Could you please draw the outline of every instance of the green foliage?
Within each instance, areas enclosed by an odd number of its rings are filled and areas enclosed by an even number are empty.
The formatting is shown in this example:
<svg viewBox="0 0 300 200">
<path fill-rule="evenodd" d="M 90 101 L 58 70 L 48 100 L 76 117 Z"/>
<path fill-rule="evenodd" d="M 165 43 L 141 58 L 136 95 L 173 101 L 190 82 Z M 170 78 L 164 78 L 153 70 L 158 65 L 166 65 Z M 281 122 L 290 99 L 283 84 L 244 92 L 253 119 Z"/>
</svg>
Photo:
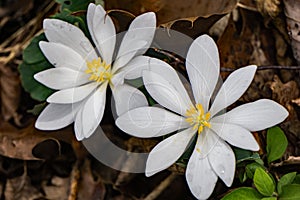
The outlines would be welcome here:
<svg viewBox="0 0 300 200">
<path fill-rule="evenodd" d="M 248 187 L 243 187 L 236 189 L 231 192 L 222 198 L 222 200 L 235 200 L 239 199 L 246 200 L 260 200 L 262 197 L 262 195 L 257 192 L 254 188 Z"/>
<path fill-rule="evenodd" d="M 26 92 L 30 93 L 30 94 L 33 99 L 40 101 L 45 101 L 48 96 L 54 92 L 50 89 L 36 81 L 33 77 L 34 75 L 35 74 L 39 72 L 52 67 L 52 66 L 46 59 L 40 50 L 38 45 L 39 41 L 45 41 L 46 39 L 44 34 L 35 37 L 24 51 L 23 56 L 23 62 L 19 67 L 21 82 Z"/>
<path fill-rule="evenodd" d="M 265 170 L 261 168 L 257 168 L 254 174 L 253 181 L 255 186 L 260 193 L 265 196 L 272 196 L 272 195 L 275 191 L 275 184 L 273 180 L 267 172 L 265 172 Z"/>
<path fill-rule="evenodd" d="M 261 168 L 264 167 L 260 164 L 256 162 L 252 162 L 254 163 L 251 163 L 247 165 L 246 164 L 245 171 L 245 172 L 248 178 L 253 179 L 254 175 L 255 172 L 257 168 Z"/>
<path fill-rule="evenodd" d="M 279 199 L 282 200 L 299 200 L 300 198 L 300 184 L 289 184 L 282 187 L 282 192 Z"/>
<path fill-rule="evenodd" d="M 279 194 L 279 196 L 282 192 L 282 188 L 286 185 L 293 183 L 294 180 L 296 176 L 296 172 L 293 172 L 286 174 L 280 178 L 280 180 L 278 182 L 277 186 L 277 190 Z"/>
<path fill-rule="evenodd" d="M 66 10 L 68 10 L 72 12 L 76 11 L 85 10 L 86 10 L 89 4 L 89 3 L 94 2 L 96 1 L 93 0 L 56 0 L 57 3 L 61 4 L 61 11 Z"/>
<path fill-rule="evenodd" d="M 267 155 L 268 163 L 270 163 L 282 157 L 287 147 L 288 143 L 287 139 L 283 131 L 278 127 L 274 127 L 267 130 L 267 145 L 266 149 L 267 151 Z"/>
<path fill-rule="evenodd" d="M 255 160 L 260 159 L 260 157 L 258 153 L 247 150 L 234 147 L 233 148 L 235 155 L 237 163 L 237 164 L 240 163 L 244 161 L 251 160 Z"/>
</svg>

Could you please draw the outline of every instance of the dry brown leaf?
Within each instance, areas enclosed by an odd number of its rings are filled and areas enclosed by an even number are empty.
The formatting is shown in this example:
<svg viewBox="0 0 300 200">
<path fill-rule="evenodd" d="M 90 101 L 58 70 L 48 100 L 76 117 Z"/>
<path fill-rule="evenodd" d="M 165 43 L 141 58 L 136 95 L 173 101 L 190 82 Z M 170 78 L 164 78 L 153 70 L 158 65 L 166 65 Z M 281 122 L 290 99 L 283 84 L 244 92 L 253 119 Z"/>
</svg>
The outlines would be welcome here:
<svg viewBox="0 0 300 200">
<path fill-rule="evenodd" d="M 300 98 L 298 98 L 293 100 L 291 101 L 299 106 L 300 106 Z"/>
<path fill-rule="evenodd" d="M 300 63 L 300 1 L 290 0 L 284 0 L 285 10 L 286 19 L 288 32 L 291 37 L 291 44 L 294 56 L 298 63 L 299 65 Z"/>
<path fill-rule="evenodd" d="M 17 112 L 17 110 L 19 106 L 21 91 L 19 76 L 16 72 L 16 69 L 13 70 L 12 68 L 2 62 L 0 62 L 0 90 L 1 114 L 4 119 L 4 121 L 8 121 L 13 117 L 16 124 L 20 125 L 20 116 Z"/>
<path fill-rule="evenodd" d="M 45 198 L 53 200 L 66 200 L 68 196 L 68 192 L 70 180 L 70 178 L 63 178 L 55 176 L 53 178 L 52 176 L 51 182 L 50 184 L 45 182 L 43 183 L 42 187 L 45 193 Z"/>
<path fill-rule="evenodd" d="M 43 155 L 46 155 L 46 158 L 51 157 L 55 157 L 59 153 L 60 143 L 57 139 L 53 137 L 55 134 L 51 135 L 50 133 L 46 134 L 44 132 L 36 130 L 32 124 L 26 128 L 20 130 L 5 122 L 0 125 L 0 154 L 11 158 L 15 158 L 25 160 L 36 160 L 40 158 L 45 158 Z M 59 132 L 62 134 L 65 131 L 56 131 L 56 133 Z M 35 155 L 34 157 L 33 152 Z M 38 156 L 39 158 L 35 157 Z"/>
<path fill-rule="evenodd" d="M 230 12 L 235 8 L 237 4 L 237 0 L 217 0 L 213 1 L 207 0 L 194 0 L 178 1 L 174 2 L 173 0 L 160 0 L 156 1 L 152 0 L 125 0 L 121 1 L 115 0 L 110 0 L 105 3 L 106 9 L 122 9 L 131 12 L 136 15 L 146 11 L 153 11 L 157 13 L 158 25 L 180 19 L 185 18 L 196 17 L 200 16 L 204 17 L 208 17 L 217 14 L 226 14 Z"/>
<path fill-rule="evenodd" d="M 270 87 L 272 90 L 272 98 L 288 109 L 289 113 L 289 117 L 290 119 L 294 119 L 297 118 L 297 114 L 296 114 L 295 110 L 291 104 L 293 100 L 299 97 L 299 89 L 296 82 L 293 80 L 286 83 L 283 83 L 277 75 L 274 76 L 274 81 L 272 82 Z"/>
<path fill-rule="evenodd" d="M 96 181 L 95 178 L 94 179 L 91 169 L 91 164 L 89 160 L 85 159 L 85 160 L 82 167 L 81 168 L 81 180 L 79 184 L 78 193 L 78 200 L 84 200 L 88 199 L 97 200 L 104 200 L 105 195 L 106 193 L 106 189 L 104 184 L 101 179 L 98 178 Z"/>
<path fill-rule="evenodd" d="M 25 172 L 24 175 L 11 179 L 9 179 L 7 180 L 5 189 L 4 196 L 6 200 L 32 200 L 40 198 L 44 197 L 43 196 L 37 189 L 30 184 L 30 180 L 28 176 L 27 176 Z"/>
</svg>

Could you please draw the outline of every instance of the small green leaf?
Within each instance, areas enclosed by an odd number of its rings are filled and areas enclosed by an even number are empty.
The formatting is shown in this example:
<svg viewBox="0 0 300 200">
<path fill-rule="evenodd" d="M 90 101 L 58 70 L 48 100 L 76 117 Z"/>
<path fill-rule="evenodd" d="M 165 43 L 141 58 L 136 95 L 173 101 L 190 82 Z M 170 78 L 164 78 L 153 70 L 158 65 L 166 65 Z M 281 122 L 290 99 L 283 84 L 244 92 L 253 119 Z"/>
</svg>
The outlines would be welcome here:
<svg viewBox="0 0 300 200">
<path fill-rule="evenodd" d="M 234 147 L 233 149 L 234 151 L 237 162 L 238 163 L 240 163 L 247 160 L 253 160 L 260 159 L 259 154 L 257 153 L 255 153 L 251 151 L 247 150 Z"/>
<path fill-rule="evenodd" d="M 220 200 L 236 200 L 240 199 L 245 200 L 260 200 L 262 197 L 262 195 L 257 192 L 254 188 L 248 187 L 243 187 L 236 189 L 229 193 Z"/>
<path fill-rule="evenodd" d="M 61 10 L 67 9 L 68 10 L 73 11 L 71 12 L 75 11 L 86 10 L 88 6 L 88 4 L 94 2 L 94 0 L 56 0 L 57 3 L 61 4 Z"/>
<path fill-rule="evenodd" d="M 257 168 L 260 168 L 258 167 L 262 168 L 263 166 L 255 162 L 251 163 L 247 165 L 246 164 L 245 171 L 248 178 L 253 179 L 254 174 Z"/>
<path fill-rule="evenodd" d="M 265 196 L 272 196 L 272 195 L 275 190 L 275 184 L 273 180 L 267 172 L 262 168 L 257 168 L 254 174 L 253 181 L 255 186 L 260 193 Z"/>
<path fill-rule="evenodd" d="M 260 200 L 277 200 L 277 198 L 275 197 L 265 197 Z"/>
<path fill-rule="evenodd" d="M 300 184 L 288 184 L 290 185 L 286 185 L 282 188 L 282 192 L 279 196 L 280 198 L 278 199 L 283 200 L 299 200 L 300 198 Z"/>
<path fill-rule="evenodd" d="M 287 174 L 286 174 L 280 178 L 279 182 L 278 180 L 277 189 L 278 193 L 281 194 L 282 192 L 282 187 L 289 184 L 293 183 L 294 180 L 296 176 L 297 172 L 292 172 Z"/>
<path fill-rule="evenodd" d="M 296 175 L 296 176 L 293 182 L 295 184 L 300 184 L 300 174 Z"/>
<path fill-rule="evenodd" d="M 267 145 L 266 149 L 267 151 L 267 155 L 268 163 L 270 163 L 282 157 L 287 147 L 288 143 L 287 139 L 284 133 L 278 126 L 268 129 L 267 134 Z"/>
<path fill-rule="evenodd" d="M 46 60 L 46 59 L 40 49 L 38 43 L 41 41 L 46 41 L 46 38 L 44 34 L 41 34 L 33 38 L 29 45 L 24 49 L 23 54 L 23 60 L 28 64 L 35 64 Z"/>
</svg>

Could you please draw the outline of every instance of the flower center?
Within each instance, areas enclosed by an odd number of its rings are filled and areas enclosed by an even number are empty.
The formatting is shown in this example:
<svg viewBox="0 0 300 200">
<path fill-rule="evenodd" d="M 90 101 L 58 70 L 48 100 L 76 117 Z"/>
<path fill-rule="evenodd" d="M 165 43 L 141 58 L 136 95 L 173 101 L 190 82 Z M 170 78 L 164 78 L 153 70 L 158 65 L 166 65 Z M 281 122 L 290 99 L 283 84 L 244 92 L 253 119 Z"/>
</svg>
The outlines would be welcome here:
<svg viewBox="0 0 300 200">
<path fill-rule="evenodd" d="M 85 73 L 90 74 L 91 74 L 89 80 L 92 80 L 98 82 L 102 82 L 107 80 L 110 81 L 112 77 L 111 69 L 111 65 L 106 64 L 106 62 L 105 61 L 101 61 L 101 59 L 99 56 L 97 59 L 93 59 L 91 62 L 87 61 L 87 68 L 89 68 L 85 70 Z"/>
<path fill-rule="evenodd" d="M 203 106 L 200 104 L 196 104 L 196 109 L 194 106 L 190 106 L 192 107 L 186 111 L 186 117 L 187 115 L 186 121 L 191 125 L 192 125 L 194 130 L 198 129 L 198 134 L 200 134 L 203 130 L 204 127 L 206 127 L 210 128 L 211 126 L 209 122 L 210 116 L 210 112 L 204 113 Z"/>
</svg>

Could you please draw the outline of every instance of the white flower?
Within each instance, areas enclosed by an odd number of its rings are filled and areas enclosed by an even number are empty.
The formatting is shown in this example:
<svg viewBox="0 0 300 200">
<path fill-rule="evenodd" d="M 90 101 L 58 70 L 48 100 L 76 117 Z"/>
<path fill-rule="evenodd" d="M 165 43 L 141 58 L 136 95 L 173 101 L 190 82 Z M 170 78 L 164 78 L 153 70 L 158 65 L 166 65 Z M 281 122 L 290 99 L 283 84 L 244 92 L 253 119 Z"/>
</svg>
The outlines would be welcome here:
<svg viewBox="0 0 300 200">
<path fill-rule="evenodd" d="M 112 19 L 108 16 L 103 8 L 94 4 L 90 4 L 87 13 L 87 21 L 89 32 L 97 49 L 95 49 L 92 44 L 79 28 L 66 22 L 56 19 L 45 19 L 43 25 L 45 34 L 49 42 L 40 42 L 39 45 L 43 53 L 51 64 L 56 67 L 35 74 L 34 78 L 48 87 L 58 91 L 47 98 L 48 105 L 39 116 L 36 123 L 36 127 L 43 130 L 54 130 L 62 128 L 74 122 L 75 134 L 78 140 L 89 137 L 95 130 L 102 120 L 106 99 L 106 89 L 109 84 L 116 104 L 116 110 L 118 115 L 132 108 L 148 105 L 145 96 L 135 88 L 123 83 L 125 78 L 131 74 L 126 71 L 131 71 L 136 74 L 138 70 L 147 64 L 148 57 L 142 55 L 149 47 L 153 39 L 156 26 L 156 19 L 155 14 L 151 12 L 140 15 L 133 20 L 128 30 L 124 36 L 117 52 L 115 52 L 116 36 L 116 31 Z M 116 56 L 113 63 L 114 52 Z M 132 78 L 136 78 L 133 74 Z"/>
<path fill-rule="evenodd" d="M 237 107 L 226 113 L 220 112 L 240 98 L 252 81 L 257 67 L 250 66 L 239 69 L 232 73 L 223 84 L 210 106 L 210 100 L 219 77 L 219 57 L 217 47 L 213 40 L 206 34 L 197 38 L 190 47 L 187 55 L 186 66 L 195 102 L 193 103 L 174 69 L 165 63 L 156 61 L 160 67 L 150 66 L 150 71 L 146 70 L 143 73 L 143 78 L 146 89 L 157 102 L 168 110 L 156 107 L 140 107 L 129 111 L 120 116 L 116 121 L 117 126 L 127 133 L 137 137 L 147 138 L 165 135 L 179 130 L 179 132 L 167 138 L 154 147 L 150 153 L 146 165 L 146 175 L 150 176 L 169 167 L 179 159 L 195 136 L 197 140 L 194 150 L 189 160 L 186 170 L 186 179 L 193 195 L 199 199 L 207 199 L 212 193 L 218 177 L 228 186 L 232 184 L 235 171 L 235 157 L 231 148 L 226 142 L 237 147 L 255 151 L 259 150 L 259 146 L 250 131 L 258 131 L 282 122 L 288 115 L 287 109 L 272 100 L 263 99 Z"/>
</svg>

